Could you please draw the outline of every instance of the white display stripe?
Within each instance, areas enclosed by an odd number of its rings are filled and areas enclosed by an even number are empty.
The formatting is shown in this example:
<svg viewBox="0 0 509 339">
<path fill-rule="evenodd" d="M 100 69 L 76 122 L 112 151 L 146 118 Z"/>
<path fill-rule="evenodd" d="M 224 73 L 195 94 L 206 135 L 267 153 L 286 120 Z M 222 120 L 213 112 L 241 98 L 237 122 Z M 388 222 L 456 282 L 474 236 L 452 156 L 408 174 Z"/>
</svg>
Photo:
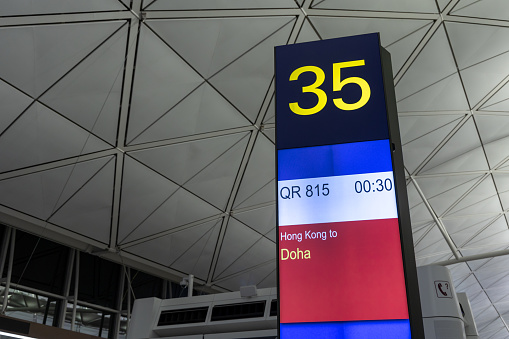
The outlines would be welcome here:
<svg viewBox="0 0 509 339">
<path fill-rule="evenodd" d="M 279 226 L 335 222 L 397 218 L 397 210 L 393 175 L 392 171 L 375 173 L 291 180 L 278 181 L 278 198 Z"/>
</svg>

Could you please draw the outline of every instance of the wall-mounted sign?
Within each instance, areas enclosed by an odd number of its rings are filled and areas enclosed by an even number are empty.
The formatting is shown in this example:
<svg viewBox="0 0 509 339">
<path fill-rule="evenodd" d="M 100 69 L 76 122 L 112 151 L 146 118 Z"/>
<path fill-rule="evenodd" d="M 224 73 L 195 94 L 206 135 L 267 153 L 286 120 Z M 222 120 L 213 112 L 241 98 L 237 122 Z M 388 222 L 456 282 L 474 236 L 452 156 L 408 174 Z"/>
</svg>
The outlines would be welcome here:
<svg viewBox="0 0 509 339">
<path fill-rule="evenodd" d="M 450 283 L 447 281 L 442 281 L 438 280 L 440 281 L 434 281 L 435 288 L 436 292 L 438 298 L 453 298 L 453 296 L 450 287 Z"/>
<path fill-rule="evenodd" d="M 389 56 L 380 46 L 378 33 L 358 36 L 276 47 L 276 118 L 278 225 L 279 339 L 313 338 L 378 339 L 423 338 L 419 299 L 398 128 Z"/>
</svg>

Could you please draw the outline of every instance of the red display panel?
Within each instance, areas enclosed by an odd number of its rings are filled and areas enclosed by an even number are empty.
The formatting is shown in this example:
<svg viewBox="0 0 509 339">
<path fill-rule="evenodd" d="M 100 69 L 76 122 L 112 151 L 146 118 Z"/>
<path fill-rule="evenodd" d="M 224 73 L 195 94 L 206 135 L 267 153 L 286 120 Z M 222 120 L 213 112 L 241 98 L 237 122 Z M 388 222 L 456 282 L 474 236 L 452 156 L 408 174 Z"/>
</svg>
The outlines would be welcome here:
<svg viewBox="0 0 509 339">
<path fill-rule="evenodd" d="M 281 285 L 286 287 L 280 290 L 281 312 L 280 320 L 284 323 L 305 322 L 316 322 L 395 319 L 408 319 L 408 314 L 401 252 L 398 219 L 384 219 L 380 220 L 357 221 L 280 227 L 279 233 L 280 247 L 279 279 Z M 302 234 L 302 241 L 284 239 L 295 239 L 294 234 Z M 303 310 L 313 310 L 304 313 Z"/>
</svg>

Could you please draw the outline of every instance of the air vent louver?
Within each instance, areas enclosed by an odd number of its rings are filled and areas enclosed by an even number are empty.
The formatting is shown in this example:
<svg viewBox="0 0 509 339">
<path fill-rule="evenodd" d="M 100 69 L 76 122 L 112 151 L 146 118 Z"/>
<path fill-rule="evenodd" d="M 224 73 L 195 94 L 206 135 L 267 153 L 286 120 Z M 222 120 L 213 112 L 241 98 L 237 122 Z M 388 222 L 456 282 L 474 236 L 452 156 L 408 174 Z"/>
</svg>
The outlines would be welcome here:
<svg viewBox="0 0 509 339">
<path fill-rule="evenodd" d="M 275 299 L 271 301 L 270 316 L 277 316 L 278 308 L 278 303 L 277 299 Z"/>
<path fill-rule="evenodd" d="M 207 314 L 208 307 L 200 307 L 198 308 L 184 309 L 180 310 L 162 311 L 159 319 L 158 326 L 176 325 L 183 324 L 205 322 Z"/>
<path fill-rule="evenodd" d="M 211 321 L 220 321 L 251 318 L 262 317 L 264 316 L 265 304 L 267 303 L 264 301 L 258 301 L 260 302 L 244 303 L 225 305 L 218 305 L 213 307 Z"/>
</svg>

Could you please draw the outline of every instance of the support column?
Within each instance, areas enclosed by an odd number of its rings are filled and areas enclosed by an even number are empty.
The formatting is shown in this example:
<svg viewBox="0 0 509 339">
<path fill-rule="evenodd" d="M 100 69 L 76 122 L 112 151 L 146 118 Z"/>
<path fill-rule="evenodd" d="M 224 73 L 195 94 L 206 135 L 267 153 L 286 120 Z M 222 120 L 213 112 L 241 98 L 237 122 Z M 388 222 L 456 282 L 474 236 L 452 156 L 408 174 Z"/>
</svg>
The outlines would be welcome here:
<svg viewBox="0 0 509 339">
<path fill-rule="evenodd" d="M 10 287 L 12 274 L 13 259 L 14 255 L 15 243 L 16 230 L 12 229 L 11 235 L 9 261 L 8 266 L 7 279 L 4 292 L 4 297 L 0 314 L 5 314 L 5 312 L 7 308 L 8 300 L 8 295 Z"/>
<path fill-rule="evenodd" d="M 75 324 L 76 320 L 77 303 L 78 299 L 79 279 L 80 255 L 80 252 L 76 250 L 75 260 L 76 258 L 75 265 L 75 280 L 74 289 L 73 306 L 71 324 L 71 330 L 75 332 L 76 326 Z"/>
<path fill-rule="evenodd" d="M 67 310 L 67 303 L 69 299 L 70 290 L 72 277 L 72 273 L 76 251 L 75 249 L 69 249 L 69 254 L 66 271 L 66 275 L 64 283 L 64 300 L 59 301 L 58 320 L 58 327 L 63 328 L 65 323 L 65 319 Z"/>
<path fill-rule="evenodd" d="M 3 238 L 2 241 L 0 253 L 0 281 L 2 277 L 3 279 L 3 272 L 4 270 L 8 247 L 12 229 L 13 228 L 7 227 Z"/>
<path fill-rule="evenodd" d="M 114 324 L 111 326 L 110 324 L 110 331 L 109 338 L 117 339 L 119 334 L 121 324 L 122 310 L 123 300 L 123 296 L 125 284 L 125 268 L 121 265 L 119 272 L 120 273 L 119 278 L 116 309 L 118 310 L 118 314 L 112 314 L 110 321 Z"/>
</svg>

